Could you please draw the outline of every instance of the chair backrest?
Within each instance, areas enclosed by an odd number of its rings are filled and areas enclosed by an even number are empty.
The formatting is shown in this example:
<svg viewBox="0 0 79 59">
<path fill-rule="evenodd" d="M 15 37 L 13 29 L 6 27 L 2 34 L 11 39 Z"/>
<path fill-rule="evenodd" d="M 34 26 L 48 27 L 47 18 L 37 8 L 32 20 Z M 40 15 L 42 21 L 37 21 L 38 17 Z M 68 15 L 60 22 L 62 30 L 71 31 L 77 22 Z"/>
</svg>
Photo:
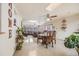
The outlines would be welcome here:
<svg viewBox="0 0 79 59">
<path fill-rule="evenodd" d="M 53 32 L 52 31 L 48 31 L 47 34 L 47 36 L 53 36 Z"/>
</svg>

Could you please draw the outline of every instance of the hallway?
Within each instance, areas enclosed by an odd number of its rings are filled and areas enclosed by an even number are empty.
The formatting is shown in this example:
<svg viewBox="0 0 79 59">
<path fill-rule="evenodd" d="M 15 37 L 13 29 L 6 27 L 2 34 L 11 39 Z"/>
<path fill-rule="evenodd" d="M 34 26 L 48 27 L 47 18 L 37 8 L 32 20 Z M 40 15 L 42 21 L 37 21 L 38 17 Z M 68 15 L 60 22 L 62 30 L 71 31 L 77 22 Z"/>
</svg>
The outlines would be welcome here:
<svg viewBox="0 0 79 59">
<path fill-rule="evenodd" d="M 75 56 L 79 55 L 76 53 L 79 51 L 76 51 L 75 47 L 79 48 L 79 36 L 77 36 L 77 34 L 79 35 L 79 6 L 78 8 L 79 4 L 79 3 L 54 3 L 56 4 L 52 3 L 0 3 L 0 48 L 1 46 L 0 51 L 0 56 L 14 56 L 12 55 L 17 56 Z M 41 42 L 37 44 L 37 38 L 40 39 L 41 37 L 42 41 L 42 43 L 41 45 Z M 66 42 L 69 44 L 67 44 L 65 46 L 64 41 L 65 39 L 65 42 L 67 37 L 67 40 L 70 40 Z M 73 34 L 76 34 L 75 38 L 74 39 L 73 41 L 73 38 L 74 36 L 70 36 Z M 54 47 L 52 47 L 53 45 L 53 40 L 56 41 L 56 44 L 54 44 Z M 15 49 L 20 49 L 22 46 L 22 49 L 15 52 Z M 42 45 L 44 43 L 45 44 L 46 44 L 48 48 L 47 49 L 45 45 Z M 26 35 L 34 35 L 32 36 L 28 36 Z M 52 43 L 52 45 L 48 45 L 50 43 Z M 27 36 L 27 37 L 23 37 L 26 36 Z M 23 42 L 24 39 L 24 44 Z"/>
<path fill-rule="evenodd" d="M 40 42 L 38 45 L 36 40 L 38 39 L 31 36 L 27 36 L 29 37 L 25 37 L 25 42 L 24 42 L 22 50 L 20 50 L 16 51 L 15 55 L 13 56 L 77 56 L 78 55 L 76 51 L 77 50 L 65 48 L 63 42 L 63 40 L 57 40 L 57 44 L 54 44 L 54 45 L 53 49 L 50 44 L 48 47 L 49 48 L 44 48 L 46 47 L 40 44 Z"/>
</svg>

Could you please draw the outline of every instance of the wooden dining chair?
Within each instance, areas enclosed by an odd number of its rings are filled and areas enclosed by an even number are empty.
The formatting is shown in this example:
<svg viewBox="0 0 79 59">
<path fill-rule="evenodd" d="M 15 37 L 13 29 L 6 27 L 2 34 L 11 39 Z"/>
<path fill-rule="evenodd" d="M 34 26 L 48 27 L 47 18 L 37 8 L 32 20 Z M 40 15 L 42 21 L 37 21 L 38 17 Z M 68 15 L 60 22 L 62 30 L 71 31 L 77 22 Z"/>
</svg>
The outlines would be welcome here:
<svg viewBox="0 0 79 59">
<path fill-rule="evenodd" d="M 47 32 L 47 44 L 46 42 L 47 45 L 52 43 L 52 48 L 53 46 L 53 33 L 54 32 L 51 31 Z"/>
<path fill-rule="evenodd" d="M 38 34 L 43 34 L 41 32 L 39 33 L 37 33 L 37 45 L 41 39 L 42 42 L 43 38 L 43 37 Z"/>
</svg>

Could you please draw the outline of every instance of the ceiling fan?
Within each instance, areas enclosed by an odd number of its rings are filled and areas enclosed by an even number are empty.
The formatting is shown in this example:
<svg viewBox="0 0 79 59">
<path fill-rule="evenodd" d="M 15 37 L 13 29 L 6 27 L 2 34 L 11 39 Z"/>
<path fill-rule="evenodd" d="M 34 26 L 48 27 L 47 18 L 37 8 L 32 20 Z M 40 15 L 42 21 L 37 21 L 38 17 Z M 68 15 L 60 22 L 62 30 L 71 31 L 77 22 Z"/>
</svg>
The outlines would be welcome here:
<svg viewBox="0 0 79 59">
<path fill-rule="evenodd" d="M 53 20 L 51 19 L 57 17 L 57 15 L 51 16 L 49 15 L 51 14 L 47 14 L 47 18 L 50 20 Z"/>
</svg>

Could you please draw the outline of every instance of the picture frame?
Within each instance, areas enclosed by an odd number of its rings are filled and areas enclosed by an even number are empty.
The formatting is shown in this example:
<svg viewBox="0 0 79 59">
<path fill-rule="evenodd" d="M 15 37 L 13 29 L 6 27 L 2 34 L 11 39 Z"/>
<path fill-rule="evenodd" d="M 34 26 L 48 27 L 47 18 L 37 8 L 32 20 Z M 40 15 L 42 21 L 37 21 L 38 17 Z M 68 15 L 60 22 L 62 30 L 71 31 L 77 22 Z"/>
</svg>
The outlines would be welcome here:
<svg viewBox="0 0 79 59">
<path fill-rule="evenodd" d="M 12 21 L 9 17 L 8 20 L 8 27 L 12 27 Z"/>
<path fill-rule="evenodd" d="M 63 21 L 62 19 L 61 29 L 64 30 L 67 28 L 67 23 L 65 22 L 68 22 L 64 19 Z"/>
<path fill-rule="evenodd" d="M 11 10 L 12 8 L 12 3 L 9 3 L 9 6 Z"/>
<path fill-rule="evenodd" d="M 9 17 L 12 17 L 12 13 L 11 9 L 8 9 L 8 13 Z"/>
<path fill-rule="evenodd" d="M 12 38 L 12 30 L 10 28 L 9 33 L 9 38 Z"/>
</svg>

